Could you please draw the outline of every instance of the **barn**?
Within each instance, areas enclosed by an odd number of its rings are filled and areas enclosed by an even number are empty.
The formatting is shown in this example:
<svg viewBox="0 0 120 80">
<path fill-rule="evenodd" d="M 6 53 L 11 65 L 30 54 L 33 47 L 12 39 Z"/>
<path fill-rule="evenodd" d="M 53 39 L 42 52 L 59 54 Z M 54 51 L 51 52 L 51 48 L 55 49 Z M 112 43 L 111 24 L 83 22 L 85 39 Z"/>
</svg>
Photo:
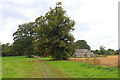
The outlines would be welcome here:
<svg viewBox="0 0 120 80">
<path fill-rule="evenodd" d="M 74 56 L 77 57 L 90 57 L 94 56 L 93 52 L 89 51 L 91 50 L 83 49 L 75 49 L 75 51 Z"/>
</svg>

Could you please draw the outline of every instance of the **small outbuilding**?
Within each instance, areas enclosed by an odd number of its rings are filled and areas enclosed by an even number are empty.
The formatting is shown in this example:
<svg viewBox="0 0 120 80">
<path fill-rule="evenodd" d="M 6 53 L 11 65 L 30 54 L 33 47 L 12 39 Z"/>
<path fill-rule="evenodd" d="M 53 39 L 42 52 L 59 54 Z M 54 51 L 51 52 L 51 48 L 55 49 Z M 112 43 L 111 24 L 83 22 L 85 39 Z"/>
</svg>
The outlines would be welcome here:
<svg viewBox="0 0 120 80">
<path fill-rule="evenodd" d="M 91 50 L 83 49 L 75 49 L 75 51 L 74 56 L 77 57 L 90 57 L 94 56 L 93 52 L 89 51 Z"/>
</svg>

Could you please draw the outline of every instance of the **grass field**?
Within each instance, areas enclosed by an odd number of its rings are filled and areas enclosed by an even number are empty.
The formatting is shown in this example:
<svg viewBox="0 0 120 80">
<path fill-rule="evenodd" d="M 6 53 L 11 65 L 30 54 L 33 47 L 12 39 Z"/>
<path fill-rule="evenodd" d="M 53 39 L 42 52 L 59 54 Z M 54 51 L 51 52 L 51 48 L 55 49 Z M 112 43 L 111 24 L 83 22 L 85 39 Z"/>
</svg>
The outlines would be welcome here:
<svg viewBox="0 0 120 80">
<path fill-rule="evenodd" d="M 25 58 L 24 56 L 22 57 L 3 57 L 2 60 L 2 77 L 5 78 L 118 78 L 118 69 L 114 67 L 104 67 L 91 65 L 89 64 L 81 63 L 73 61 L 46 61 L 46 60 L 51 58 L 42 58 L 38 59 L 30 58 Z M 45 61 L 43 61 L 44 59 Z"/>
</svg>

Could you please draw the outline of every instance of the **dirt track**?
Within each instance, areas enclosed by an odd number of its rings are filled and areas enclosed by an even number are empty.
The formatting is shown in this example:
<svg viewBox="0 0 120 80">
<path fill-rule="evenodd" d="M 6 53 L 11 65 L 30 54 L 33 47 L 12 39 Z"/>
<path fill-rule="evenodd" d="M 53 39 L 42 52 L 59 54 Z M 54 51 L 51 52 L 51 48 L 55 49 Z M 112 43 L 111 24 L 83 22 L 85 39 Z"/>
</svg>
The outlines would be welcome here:
<svg viewBox="0 0 120 80">
<path fill-rule="evenodd" d="M 47 65 L 46 60 L 41 60 L 37 59 L 32 61 L 36 63 L 39 65 L 41 72 L 43 78 L 47 78 L 45 80 L 48 78 L 69 78 L 65 76 L 58 70 L 49 65 Z M 47 59 L 47 61 L 48 61 L 48 60 Z"/>
</svg>

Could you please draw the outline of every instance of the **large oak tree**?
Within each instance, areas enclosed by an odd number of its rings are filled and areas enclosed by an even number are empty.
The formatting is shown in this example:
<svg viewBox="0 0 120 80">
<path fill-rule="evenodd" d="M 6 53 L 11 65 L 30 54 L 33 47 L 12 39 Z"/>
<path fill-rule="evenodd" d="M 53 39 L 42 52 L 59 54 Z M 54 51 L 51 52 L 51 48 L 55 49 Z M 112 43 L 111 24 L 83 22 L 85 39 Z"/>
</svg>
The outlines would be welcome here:
<svg viewBox="0 0 120 80">
<path fill-rule="evenodd" d="M 35 29 L 33 30 L 37 32 L 36 39 L 34 42 L 35 43 L 34 46 L 35 46 L 34 49 L 35 51 L 40 53 L 40 55 L 48 56 L 49 55 L 53 57 L 55 59 L 59 60 L 63 60 L 63 59 L 65 60 L 69 58 L 74 52 L 74 48 L 73 45 L 74 39 L 73 35 L 71 35 L 70 31 L 74 30 L 75 21 L 74 20 L 70 20 L 70 16 L 69 18 L 66 14 L 66 12 L 61 6 L 61 2 L 58 2 L 56 5 L 56 7 L 54 9 L 50 8 L 50 11 L 45 14 L 45 16 L 41 16 L 36 19 L 35 21 L 37 28 L 33 28 Z"/>
</svg>

